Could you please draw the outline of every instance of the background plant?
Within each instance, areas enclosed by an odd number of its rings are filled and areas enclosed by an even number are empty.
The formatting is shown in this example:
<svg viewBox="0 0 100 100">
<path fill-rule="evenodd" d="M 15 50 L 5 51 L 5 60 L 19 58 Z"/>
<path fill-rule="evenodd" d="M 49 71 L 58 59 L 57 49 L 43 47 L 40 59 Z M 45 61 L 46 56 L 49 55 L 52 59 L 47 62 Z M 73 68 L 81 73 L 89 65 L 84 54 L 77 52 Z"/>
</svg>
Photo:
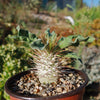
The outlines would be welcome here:
<svg viewBox="0 0 100 100">
<path fill-rule="evenodd" d="M 91 7 L 93 8 L 84 7 L 81 9 L 77 10 L 77 13 L 75 15 L 75 19 L 77 23 L 81 22 L 85 23 L 83 22 L 90 22 L 97 18 L 100 18 L 99 12 L 100 8 L 99 6 L 97 7 Z"/>
<path fill-rule="evenodd" d="M 97 47 L 93 46 L 88 48 L 84 47 L 82 52 L 83 56 L 82 54 L 82 60 L 84 64 L 84 66 L 80 66 L 80 69 L 85 71 L 87 74 L 89 78 L 90 79 L 89 84 L 93 84 L 92 83 L 100 80 L 100 54 L 99 50 L 100 52 L 100 47 L 96 48 Z"/>
<path fill-rule="evenodd" d="M 75 20 L 74 30 L 75 29 L 77 29 L 77 33 L 80 34 L 82 33 L 84 36 L 84 34 L 88 35 L 88 31 L 91 30 L 90 24 L 91 25 L 93 21 L 94 20 L 100 18 L 99 12 L 100 8 L 100 7 L 94 7 L 92 8 L 84 7 L 78 11 L 75 11 L 78 13 L 76 13 L 74 18 Z M 81 29 L 78 29 L 79 28 Z M 87 30 L 87 28 L 88 28 L 88 29 Z M 85 30 L 86 30 L 86 31 L 85 32 Z"/>
<path fill-rule="evenodd" d="M 99 38 L 100 34 L 100 29 L 99 25 L 100 23 L 99 19 L 100 21 L 99 11 L 100 7 L 95 7 L 93 8 L 85 8 L 81 9 L 77 14 L 76 12 L 76 23 L 73 29 L 74 29 L 74 33 L 78 34 L 82 34 L 84 36 L 92 36 L 96 39 L 93 42 L 87 45 L 79 45 L 81 46 L 77 49 L 80 50 L 77 52 L 80 52 L 80 56 L 82 57 L 82 60 L 84 64 L 84 66 L 81 66 L 79 62 L 78 65 L 78 66 L 80 65 L 79 69 L 84 70 L 87 74 L 90 80 L 89 84 L 90 83 L 91 84 L 96 81 L 100 79 L 100 75 L 99 71 L 100 72 L 99 68 L 100 66 L 98 61 L 99 57 L 99 50 L 100 42 Z M 81 11 L 83 12 L 80 12 Z M 87 46 L 89 47 L 86 47 Z"/>
<path fill-rule="evenodd" d="M 9 96 L 7 96 L 7 95 L 4 91 L 4 85 L 8 78 L 15 74 L 28 69 L 29 66 L 27 61 L 28 59 L 28 52 L 25 48 L 21 47 L 18 47 L 14 44 L 6 44 L 8 45 L 4 45 L 0 46 L 0 100 L 2 100 L 4 98 L 7 100 L 9 100 Z"/>
</svg>

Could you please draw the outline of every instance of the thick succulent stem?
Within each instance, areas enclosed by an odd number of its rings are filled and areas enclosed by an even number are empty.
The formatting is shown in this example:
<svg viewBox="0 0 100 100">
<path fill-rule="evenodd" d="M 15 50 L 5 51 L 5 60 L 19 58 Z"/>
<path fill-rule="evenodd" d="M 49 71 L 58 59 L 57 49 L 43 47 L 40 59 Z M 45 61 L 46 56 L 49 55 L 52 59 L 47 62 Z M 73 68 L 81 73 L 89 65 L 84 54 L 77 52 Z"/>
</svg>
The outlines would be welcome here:
<svg viewBox="0 0 100 100">
<path fill-rule="evenodd" d="M 46 84 L 54 82 L 56 82 L 58 78 L 58 69 L 57 71 L 58 64 L 54 61 L 56 60 L 56 56 L 55 56 L 52 54 L 50 54 L 46 51 L 39 51 L 37 54 L 39 55 L 34 55 L 34 60 L 36 64 L 36 69 L 37 69 L 36 73 L 38 76 L 39 80 L 42 84 Z"/>
</svg>

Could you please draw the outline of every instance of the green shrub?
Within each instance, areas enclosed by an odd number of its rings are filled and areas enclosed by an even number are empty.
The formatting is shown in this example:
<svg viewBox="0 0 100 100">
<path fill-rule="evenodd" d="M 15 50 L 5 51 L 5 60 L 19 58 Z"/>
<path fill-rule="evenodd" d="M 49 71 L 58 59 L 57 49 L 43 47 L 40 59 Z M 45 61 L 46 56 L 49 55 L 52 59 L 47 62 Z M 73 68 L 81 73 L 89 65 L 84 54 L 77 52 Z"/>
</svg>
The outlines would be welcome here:
<svg viewBox="0 0 100 100">
<path fill-rule="evenodd" d="M 92 21 L 97 18 L 100 18 L 100 13 L 99 15 L 100 11 L 100 7 L 92 7 L 94 8 L 83 7 L 82 9 L 78 9 L 80 10 L 76 12 L 78 13 L 75 13 L 75 20 L 76 24 L 83 23 L 87 23 Z"/>
<path fill-rule="evenodd" d="M 5 95 L 4 89 L 4 85 L 8 78 L 15 74 L 28 69 L 28 65 L 29 66 L 27 62 L 28 58 L 28 53 L 26 52 L 29 52 L 24 49 L 26 48 L 21 47 L 17 47 L 13 44 L 8 44 L 6 45 L 2 45 L 0 48 L 0 100 L 2 100 L 4 98 L 7 100 L 9 100 L 9 95 L 8 97 L 6 93 Z"/>
</svg>

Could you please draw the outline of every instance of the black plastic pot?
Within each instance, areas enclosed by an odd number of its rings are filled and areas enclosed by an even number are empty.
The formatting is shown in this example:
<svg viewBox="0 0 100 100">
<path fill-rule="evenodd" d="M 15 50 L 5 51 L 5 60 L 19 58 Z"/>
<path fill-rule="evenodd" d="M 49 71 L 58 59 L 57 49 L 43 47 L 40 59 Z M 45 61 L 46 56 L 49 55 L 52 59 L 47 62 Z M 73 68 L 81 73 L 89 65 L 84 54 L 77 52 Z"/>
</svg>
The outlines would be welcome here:
<svg viewBox="0 0 100 100">
<path fill-rule="evenodd" d="M 5 85 L 5 90 L 10 96 L 11 100 L 83 100 L 83 96 L 85 89 L 86 86 L 88 82 L 88 78 L 86 74 L 83 72 L 82 71 L 69 68 L 65 68 L 64 69 L 64 70 L 66 73 L 66 69 L 67 69 L 67 73 L 68 71 L 69 70 L 74 71 L 80 75 L 85 81 L 84 84 L 83 84 L 78 88 L 70 92 L 64 94 L 53 96 L 43 97 L 35 96 L 37 95 L 29 96 L 23 95 L 16 92 L 18 90 L 14 89 L 14 87 L 13 86 L 16 81 L 17 80 L 21 78 L 19 77 L 23 77 L 22 76 L 27 74 L 30 73 L 30 70 L 22 72 L 13 76 L 9 79 L 7 81 Z"/>
</svg>

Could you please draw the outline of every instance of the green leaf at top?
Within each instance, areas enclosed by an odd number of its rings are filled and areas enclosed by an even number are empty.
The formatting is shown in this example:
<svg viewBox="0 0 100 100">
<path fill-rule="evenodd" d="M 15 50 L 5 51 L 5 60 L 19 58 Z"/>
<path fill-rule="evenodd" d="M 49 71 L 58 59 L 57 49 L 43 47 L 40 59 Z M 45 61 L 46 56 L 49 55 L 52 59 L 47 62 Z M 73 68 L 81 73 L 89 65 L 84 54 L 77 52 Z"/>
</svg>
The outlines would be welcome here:
<svg viewBox="0 0 100 100">
<path fill-rule="evenodd" d="M 45 32 L 46 36 L 49 37 L 51 36 L 50 29 L 49 27 Z"/>
<path fill-rule="evenodd" d="M 19 36 L 20 36 L 24 37 L 29 38 L 29 32 L 26 30 L 20 29 L 19 32 Z"/>
<path fill-rule="evenodd" d="M 77 36 L 76 40 L 77 39 L 80 41 L 86 41 L 90 38 L 88 37 L 84 37 L 81 35 L 77 35 Z"/>
<path fill-rule="evenodd" d="M 89 40 L 88 38 L 87 43 L 90 43 L 94 41 L 96 39 L 94 38 L 95 37 L 89 36 Z"/>
<path fill-rule="evenodd" d="M 33 41 L 31 45 L 30 45 L 32 49 L 38 49 L 43 50 L 45 46 L 42 42 L 41 39 L 37 39 Z"/>
<path fill-rule="evenodd" d="M 75 54 L 77 53 L 67 53 L 69 54 L 65 55 L 65 57 L 77 59 L 78 60 L 82 63 L 82 61 L 80 57 Z"/>
<path fill-rule="evenodd" d="M 69 46 L 73 43 L 72 39 L 76 37 L 76 35 L 71 35 L 67 37 L 62 37 L 58 42 L 58 46 L 62 49 Z"/>
<path fill-rule="evenodd" d="M 32 41 L 36 38 L 37 38 L 35 34 L 31 33 L 29 35 L 31 36 L 29 36 L 31 41 Z"/>
<path fill-rule="evenodd" d="M 19 35 L 20 40 L 25 41 L 30 41 L 30 42 L 34 40 L 36 38 L 37 38 L 35 34 L 29 32 L 29 31 L 22 29 L 21 30 L 19 26 L 16 27 L 18 28 L 16 28 L 18 32 L 18 37 Z"/>
<path fill-rule="evenodd" d="M 91 42 L 93 42 L 94 38 L 92 37 L 86 37 L 86 38 L 80 35 L 73 35 L 66 37 L 62 37 L 58 42 L 58 46 L 62 49 L 72 45 L 73 46 L 78 46 L 81 41 L 85 41 L 86 43 Z M 72 40 L 75 39 L 74 41 Z"/>
<path fill-rule="evenodd" d="M 55 43 L 56 41 L 57 35 L 54 31 L 51 33 L 50 34 L 50 29 L 48 28 L 45 32 L 46 36 L 45 34 L 45 37 L 47 41 L 48 47 L 49 45 L 49 50 L 50 50 L 55 46 L 53 45 L 57 43 Z"/>
<path fill-rule="evenodd" d="M 54 31 L 51 33 L 51 38 L 53 42 L 55 38 L 56 40 L 57 35 Z"/>
<path fill-rule="evenodd" d="M 50 29 L 49 28 L 45 31 L 46 37 L 47 39 L 51 39 L 51 41 L 55 40 L 53 39 L 56 38 L 57 35 L 56 34 L 54 31 L 51 33 L 50 34 Z"/>
</svg>

